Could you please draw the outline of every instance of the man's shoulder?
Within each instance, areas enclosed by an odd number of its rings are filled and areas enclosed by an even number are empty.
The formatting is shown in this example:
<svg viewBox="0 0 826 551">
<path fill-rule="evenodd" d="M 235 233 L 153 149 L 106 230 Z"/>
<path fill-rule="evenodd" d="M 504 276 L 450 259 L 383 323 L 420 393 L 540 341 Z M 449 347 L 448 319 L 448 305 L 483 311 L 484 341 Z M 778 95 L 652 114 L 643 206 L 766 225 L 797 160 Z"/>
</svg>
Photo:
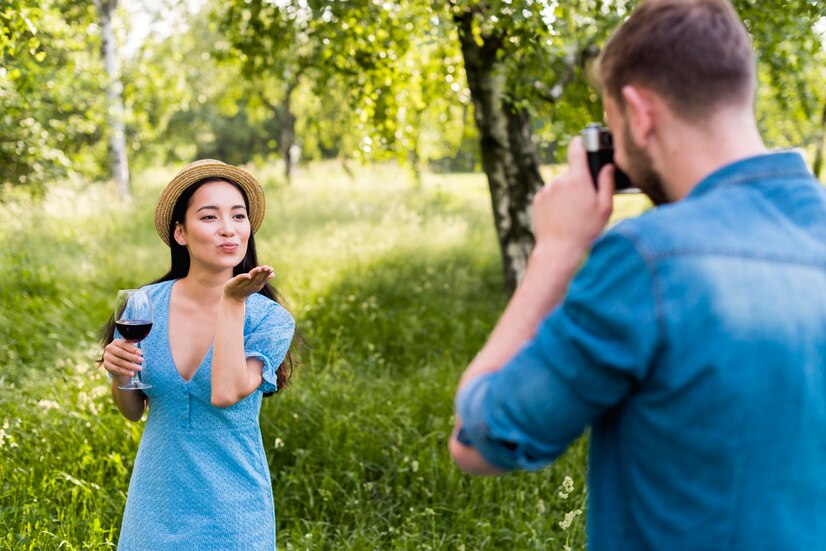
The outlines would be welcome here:
<svg viewBox="0 0 826 551">
<path fill-rule="evenodd" d="M 696 216 L 693 209 L 679 203 L 674 203 L 653 208 L 636 217 L 623 220 L 614 225 L 603 235 L 602 240 L 608 242 L 614 242 L 625 241 L 644 257 L 668 250 L 683 239 L 687 233 L 691 233 L 690 228 L 696 224 Z"/>
<path fill-rule="evenodd" d="M 803 181 L 767 181 L 761 182 L 724 186 L 698 196 L 690 196 L 682 200 L 655 208 L 638 217 L 620 222 L 606 233 L 621 235 L 647 260 L 682 254 L 715 254 L 761 256 L 774 254 L 784 256 L 792 243 L 809 254 L 820 254 L 820 249 L 814 250 L 812 243 L 819 243 L 826 234 L 826 200 L 822 186 Z"/>
</svg>

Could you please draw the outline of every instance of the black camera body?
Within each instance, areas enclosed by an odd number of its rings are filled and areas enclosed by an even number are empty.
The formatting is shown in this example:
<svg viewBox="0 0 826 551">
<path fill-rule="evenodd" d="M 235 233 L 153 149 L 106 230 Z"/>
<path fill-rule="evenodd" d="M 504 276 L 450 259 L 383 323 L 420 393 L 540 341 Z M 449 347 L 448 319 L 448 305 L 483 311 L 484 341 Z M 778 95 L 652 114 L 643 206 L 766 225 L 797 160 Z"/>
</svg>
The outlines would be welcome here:
<svg viewBox="0 0 826 551">
<path fill-rule="evenodd" d="M 591 123 L 581 133 L 587 156 L 588 164 L 593 182 L 596 188 L 599 171 L 605 164 L 613 164 L 613 141 L 610 130 L 596 123 Z M 627 175 L 615 166 L 615 191 L 625 193 L 639 192 L 634 187 Z"/>
</svg>

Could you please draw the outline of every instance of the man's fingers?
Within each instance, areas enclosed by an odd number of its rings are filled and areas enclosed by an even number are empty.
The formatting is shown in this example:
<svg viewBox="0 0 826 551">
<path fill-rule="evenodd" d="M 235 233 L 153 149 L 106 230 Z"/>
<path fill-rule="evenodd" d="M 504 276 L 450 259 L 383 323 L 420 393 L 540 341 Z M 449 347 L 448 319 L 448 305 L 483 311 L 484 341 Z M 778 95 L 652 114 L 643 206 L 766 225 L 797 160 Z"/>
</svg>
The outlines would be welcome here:
<svg viewBox="0 0 826 551">
<path fill-rule="evenodd" d="M 601 169 L 598 178 L 598 187 L 597 191 L 598 195 L 598 201 L 601 206 L 613 205 L 613 197 L 615 189 L 615 175 L 616 171 L 613 164 L 608 164 Z"/>
<path fill-rule="evenodd" d="M 573 169 L 578 170 L 583 167 L 587 169 L 586 151 L 584 145 L 583 145 L 581 136 L 577 135 L 571 141 L 568 148 L 567 155 L 569 169 Z"/>
</svg>

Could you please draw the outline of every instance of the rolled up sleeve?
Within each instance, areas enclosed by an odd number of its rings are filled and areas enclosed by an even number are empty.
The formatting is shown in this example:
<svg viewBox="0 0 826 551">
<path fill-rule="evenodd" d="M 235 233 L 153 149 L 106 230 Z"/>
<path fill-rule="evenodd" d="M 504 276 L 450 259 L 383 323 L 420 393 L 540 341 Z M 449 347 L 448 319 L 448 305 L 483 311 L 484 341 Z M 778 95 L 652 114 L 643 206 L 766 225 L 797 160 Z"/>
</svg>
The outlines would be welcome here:
<svg viewBox="0 0 826 551">
<path fill-rule="evenodd" d="M 650 363 L 659 333 L 651 276 L 645 262 L 625 238 L 610 233 L 596 244 L 588 261 L 572 282 L 564 302 L 541 323 L 536 335 L 499 371 L 482 375 L 467 382 L 456 396 L 456 410 L 462 421 L 462 438 L 493 465 L 503 470 L 535 470 L 553 461 L 600 415 L 621 401 L 639 380 L 644 378 Z"/>
<path fill-rule="evenodd" d="M 295 322 L 291 315 L 279 305 L 273 301 L 268 301 L 266 312 L 249 332 L 245 331 L 244 342 L 245 358 L 258 358 L 263 362 L 262 375 L 262 382 L 258 390 L 265 392 L 273 392 L 277 390 L 277 378 L 276 371 L 284 359 L 291 344 L 295 328 Z"/>
</svg>

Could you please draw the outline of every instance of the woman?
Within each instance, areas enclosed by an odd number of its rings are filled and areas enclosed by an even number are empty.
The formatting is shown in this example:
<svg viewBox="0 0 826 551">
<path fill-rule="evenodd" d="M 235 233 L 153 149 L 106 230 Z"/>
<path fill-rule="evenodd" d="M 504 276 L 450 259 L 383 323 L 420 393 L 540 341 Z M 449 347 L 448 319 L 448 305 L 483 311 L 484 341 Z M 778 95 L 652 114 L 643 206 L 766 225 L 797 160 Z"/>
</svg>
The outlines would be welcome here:
<svg viewBox="0 0 826 551">
<path fill-rule="evenodd" d="M 119 541 L 120 550 L 145 549 L 247 549 L 275 549 L 275 521 L 271 483 L 258 421 L 262 396 L 287 385 L 292 360 L 289 351 L 294 335 L 294 320 L 276 300 L 276 292 L 267 282 L 274 276 L 271 266 L 258 266 L 253 237 L 263 219 L 265 204 L 264 192 L 256 180 L 242 169 L 209 159 L 187 165 L 163 190 L 155 211 L 155 228 L 171 250 L 171 270 L 145 289 L 154 304 L 154 327 L 139 348 L 117 337 L 112 320 L 108 326 L 102 362 L 112 378 L 112 395 L 122 415 L 135 422 L 150 408 L 133 470 Z M 119 389 L 135 370 L 152 387 L 143 391 Z"/>
</svg>

